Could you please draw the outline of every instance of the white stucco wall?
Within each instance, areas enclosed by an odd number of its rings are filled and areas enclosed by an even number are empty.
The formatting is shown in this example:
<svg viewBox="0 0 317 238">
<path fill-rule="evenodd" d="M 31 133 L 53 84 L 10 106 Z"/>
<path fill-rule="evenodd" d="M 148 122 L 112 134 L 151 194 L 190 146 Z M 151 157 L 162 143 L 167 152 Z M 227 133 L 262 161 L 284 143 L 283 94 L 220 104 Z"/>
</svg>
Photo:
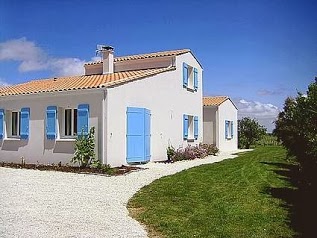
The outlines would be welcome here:
<svg viewBox="0 0 317 238">
<path fill-rule="evenodd" d="M 100 159 L 102 155 L 102 133 L 100 133 L 102 126 L 102 105 L 102 101 L 104 97 L 103 91 L 99 90 L 85 90 L 73 92 L 47 93 L 35 95 L 24 95 L 1 98 L 0 107 L 6 110 L 15 110 L 20 111 L 21 108 L 26 107 L 30 107 L 29 136 L 28 140 L 13 139 L 7 138 L 0 140 L 0 161 L 15 162 L 21 162 L 21 156 L 25 159 L 27 163 L 35 163 L 48 164 L 61 162 L 64 163 L 70 163 L 70 159 L 73 157 L 74 147 L 74 140 L 47 140 L 45 129 L 46 112 L 47 106 L 54 106 L 66 108 L 77 108 L 79 104 L 89 104 L 89 111 L 90 115 L 89 122 L 89 127 L 94 126 L 96 129 L 96 154 Z"/>
<path fill-rule="evenodd" d="M 174 63 L 173 60 L 174 57 L 168 56 L 166 57 L 151 58 L 145 59 L 131 60 L 114 62 L 114 72 L 118 72 L 134 70 L 138 70 L 156 68 L 162 68 L 170 66 Z M 99 64 L 87 65 L 84 66 L 85 70 L 85 75 L 89 75 L 102 74 L 103 72 L 103 65 L 104 64 L 100 63 Z"/>
<path fill-rule="evenodd" d="M 138 70 L 154 68 L 161 68 L 170 66 L 173 62 L 172 61 L 173 57 L 159 57 L 157 58 L 152 58 L 144 59 L 134 60 L 115 62 L 114 65 L 115 72 L 119 72 L 133 70 Z"/>
<path fill-rule="evenodd" d="M 203 141 L 202 105 L 202 69 L 190 52 L 176 57 L 176 70 L 163 73 L 155 76 L 125 84 L 120 86 L 107 89 L 106 106 L 107 131 L 106 134 L 107 138 L 106 157 L 104 163 L 110 164 L 114 166 L 119 166 L 126 163 L 126 129 L 127 125 L 126 118 L 126 113 L 127 107 L 142 107 L 151 110 L 151 160 L 166 160 L 166 149 L 169 143 L 176 148 L 187 146 L 188 142 L 183 140 L 183 114 L 193 115 L 199 117 L 199 139 L 189 143 L 195 144 Z M 199 70 L 199 87 L 197 92 L 193 92 L 183 88 L 183 75 L 182 70 L 183 61 Z"/>
<path fill-rule="evenodd" d="M 217 136 L 218 134 L 217 142 L 218 140 L 217 145 L 220 151 L 233 151 L 237 149 L 238 142 L 237 137 L 238 139 L 237 126 L 237 110 L 230 100 L 227 100 L 221 104 L 218 108 L 218 123 L 217 130 L 218 128 Z M 233 134 L 233 138 L 229 139 L 225 139 L 225 120 L 233 121 L 234 125 L 233 128 L 234 132 Z"/>
<path fill-rule="evenodd" d="M 85 71 L 85 75 L 90 75 L 103 74 L 103 65 L 101 62 L 100 64 L 88 65 L 84 65 Z"/>
<path fill-rule="evenodd" d="M 212 144 L 216 145 L 217 144 L 216 137 L 216 126 L 217 124 L 216 119 L 217 107 L 204 107 L 203 110 L 203 142 L 208 144 Z"/>
</svg>

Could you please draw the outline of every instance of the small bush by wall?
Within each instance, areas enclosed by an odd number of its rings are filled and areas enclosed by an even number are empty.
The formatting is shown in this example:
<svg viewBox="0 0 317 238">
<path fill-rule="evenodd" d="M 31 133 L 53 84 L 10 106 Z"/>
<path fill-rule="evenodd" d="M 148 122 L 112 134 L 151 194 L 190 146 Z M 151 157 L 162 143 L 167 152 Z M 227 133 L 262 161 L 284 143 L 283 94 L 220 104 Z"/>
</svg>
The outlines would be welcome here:
<svg viewBox="0 0 317 238">
<path fill-rule="evenodd" d="M 201 144 L 194 146 L 190 146 L 190 145 L 185 148 L 180 148 L 178 149 L 173 151 L 173 153 L 171 153 L 171 150 L 175 149 L 173 147 L 169 147 L 169 153 L 173 155 L 169 157 L 172 161 L 191 160 L 199 158 L 203 158 L 209 155 L 215 155 L 219 152 L 218 148 L 214 145 L 210 144 L 202 144 L 201 142 Z"/>
</svg>

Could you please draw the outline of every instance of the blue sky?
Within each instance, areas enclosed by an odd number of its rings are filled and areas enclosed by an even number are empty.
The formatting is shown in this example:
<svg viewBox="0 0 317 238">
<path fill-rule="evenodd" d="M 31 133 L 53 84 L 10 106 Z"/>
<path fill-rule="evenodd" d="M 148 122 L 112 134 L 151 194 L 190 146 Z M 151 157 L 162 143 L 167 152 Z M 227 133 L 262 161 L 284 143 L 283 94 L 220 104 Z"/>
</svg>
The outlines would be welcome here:
<svg viewBox="0 0 317 238">
<path fill-rule="evenodd" d="M 296 91 L 304 91 L 317 74 L 317 1 L 299 0 L 268 0 L 178 1 L 96 1 L 68 1 L 46 0 L 40 1 L 32 0 L 27 1 L 7 0 L 0 2 L 0 85 L 13 84 L 40 78 L 80 73 L 82 63 L 93 60 L 96 45 L 102 43 L 114 46 L 116 56 L 152 52 L 163 50 L 190 48 L 204 66 L 204 95 L 229 95 L 240 109 L 239 115 L 254 117 L 271 130 L 271 122 L 281 108 L 286 97 L 296 95 Z"/>
</svg>

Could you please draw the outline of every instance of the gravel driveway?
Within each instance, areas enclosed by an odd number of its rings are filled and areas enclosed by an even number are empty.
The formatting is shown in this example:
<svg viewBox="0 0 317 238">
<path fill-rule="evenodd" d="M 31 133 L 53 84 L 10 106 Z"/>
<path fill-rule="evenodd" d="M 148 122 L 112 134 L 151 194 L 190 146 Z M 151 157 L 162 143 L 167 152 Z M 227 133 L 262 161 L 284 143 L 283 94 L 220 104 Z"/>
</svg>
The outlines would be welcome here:
<svg viewBox="0 0 317 238">
<path fill-rule="evenodd" d="M 91 175 L 67 173 L 50 171 L 40 171 L 4 168 L 0 168 L 0 237 L 55 237 L 148 237 L 143 226 L 129 216 L 126 206 L 129 199 L 142 187 L 163 176 L 174 174 L 185 169 L 203 164 L 218 162 L 224 159 L 237 157 L 235 155 L 223 154 L 218 156 L 210 156 L 204 159 L 178 162 L 172 164 L 156 163 L 150 163 L 140 166 L 148 169 L 121 176 L 108 177 L 99 175 Z"/>
</svg>

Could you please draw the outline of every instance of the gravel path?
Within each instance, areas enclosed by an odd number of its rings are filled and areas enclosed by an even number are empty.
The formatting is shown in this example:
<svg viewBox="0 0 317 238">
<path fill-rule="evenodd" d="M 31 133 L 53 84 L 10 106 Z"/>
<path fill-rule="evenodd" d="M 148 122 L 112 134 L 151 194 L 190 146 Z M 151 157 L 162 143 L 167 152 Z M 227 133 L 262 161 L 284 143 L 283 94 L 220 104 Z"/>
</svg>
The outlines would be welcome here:
<svg viewBox="0 0 317 238">
<path fill-rule="evenodd" d="M 178 162 L 172 164 L 156 163 L 150 163 L 140 166 L 148 169 L 121 176 L 105 177 L 107 176 L 65 173 L 50 171 L 42 171 L 0 168 L 0 237 L 30 237 L 34 238 L 39 237 L 141 237 L 148 237 L 143 226 L 129 216 L 126 206 L 129 199 L 142 187 L 163 176 L 174 174 L 185 169 L 204 164 L 218 162 L 224 159 L 237 157 L 235 155 L 223 154 L 218 156 L 210 156 L 204 159 Z"/>
</svg>

